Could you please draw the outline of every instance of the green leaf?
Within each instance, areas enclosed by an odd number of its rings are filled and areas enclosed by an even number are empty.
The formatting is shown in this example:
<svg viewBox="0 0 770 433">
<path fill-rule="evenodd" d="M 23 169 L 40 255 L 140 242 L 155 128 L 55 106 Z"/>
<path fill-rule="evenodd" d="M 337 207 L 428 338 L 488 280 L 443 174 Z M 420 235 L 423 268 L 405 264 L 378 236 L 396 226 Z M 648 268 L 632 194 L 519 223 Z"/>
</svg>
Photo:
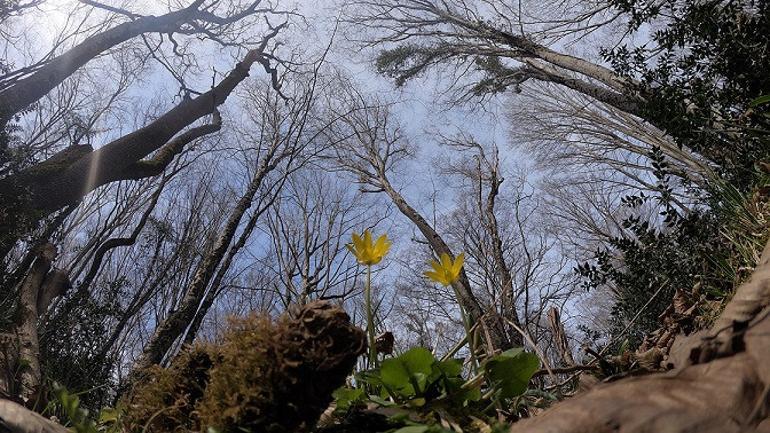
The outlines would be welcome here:
<svg viewBox="0 0 770 433">
<path fill-rule="evenodd" d="M 480 387 L 474 387 L 466 390 L 462 397 L 462 402 L 465 407 L 469 402 L 475 402 L 481 400 L 482 396 Z"/>
<path fill-rule="evenodd" d="M 462 373 L 462 361 L 457 359 L 448 359 L 450 360 L 440 361 L 436 363 L 437 368 L 448 378 L 460 377 Z"/>
<path fill-rule="evenodd" d="M 410 350 L 395 358 L 391 358 L 383 361 L 380 372 L 380 378 L 383 384 L 389 389 L 403 397 L 412 397 L 417 395 L 425 390 L 427 380 L 432 371 L 432 366 L 435 360 L 431 352 L 424 348 L 419 347 Z"/>
<path fill-rule="evenodd" d="M 103 424 L 108 423 L 114 423 L 118 421 L 120 417 L 120 411 L 114 408 L 108 408 L 104 408 L 100 411 L 99 416 L 99 422 Z"/>
<path fill-rule="evenodd" d="M 395 406 L 398 404 L 391 401 L 378 396 L 369 396 L 369 401 L 370 401 L 379 405 L 379 406 L 386 407 L 390 407 Z"/>
<path fill-rule="evenodd" d="M 755 107 L 769 103 L 770 103 L 770 95 L 763 95 L 751 101 L 749 105 L 752 107 Z"/>
<path fill-rule="evenodd" d="M 417 426 L 409 426 L 403 427 L 393 432 L 394 433 L 423 433 L 427 432 L 430 428 L 429 426 L 424 425 L 421 425 Z"/>
<path fill-rule="evenodd" d="M 459 377 L 457 378 L 450 378 L 445 381 L 447 393 L 452 402 L 462 407 L 466 407 L 471 402 L 479 401 L 482 397 L 481 390 L 481 384 L 480 382 L 472 386 L 463 387 L 466 386 L 466 382 L 463 378 Z"/>
<path fill-rule="evenodd" d="M 539 358 L 535 355 L 524 351 L 523 348 L 515 348 L 506 351 L 492 358 L 485 363 L 485 372 L 489 381 L 499 390 L 501 398 L 511 398 L 520 395 L 526 391 L 529 382 L 533 374 L 539 367 L 540 363 Z"/>
<path fill-rule="evenodd" d="M 413 407 L 424 407 L 427 402 L 427 401 L 424 397 L 420 397 L 408 401 L 406 405 Z"/>
<path fill-rule="evenodd" d="M 336 390 L 332 394 L 336 402 L 336 408 L 339 410 L 345 411 L 351 408 L 356 403 L 362 401 L 365 394 L 363 389 L 342 387 Z"/>
</svg>

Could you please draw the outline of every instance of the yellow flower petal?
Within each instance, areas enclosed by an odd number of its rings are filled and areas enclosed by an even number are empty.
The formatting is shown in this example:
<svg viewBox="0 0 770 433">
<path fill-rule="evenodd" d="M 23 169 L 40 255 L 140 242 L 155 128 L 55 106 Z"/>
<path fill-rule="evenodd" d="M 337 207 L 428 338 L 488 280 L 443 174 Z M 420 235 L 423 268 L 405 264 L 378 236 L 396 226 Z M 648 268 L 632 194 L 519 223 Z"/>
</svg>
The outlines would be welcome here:
<svg viewBox="0 0 770 433">
<path fill-rule="evenodd" d="M 375 253 L 379 255 L 385 255 L 389 251 L 390 245 L 390 241 L 388 240 L 386 235 L 381 235 L 375 243 L 374 248 Z"/>
<path fill-rule="evenodd" d="M 456 281 L 460 274 L 464 263 L 464 253 L 460 253 L 453 261 L 448 254 L 444 253 L 440 256 L 439 261 L 434 260 L 430 260 L 429 263 L 433 270 L 424 272 L 425 276 L 434 281 L 447 286 Z"/>
<path fill-rule="evenodd" d="M 361 238 L 358 234 L 354 232 L 352 236 L 352 239 L 354 247 L 356 251 L 361 251 L 363 248 L 363 242 Z"/>
<path fill-rule="evenodd" d="M 442 268 L 440 263 L 438 261 L 432 260 L 429 263 L 435 272 L 440 273 L 441 273 L 443 268 Z"/>
<path fill-rule="evenodd" d="M 390 247 L 390 242 L 385 235 L 380 236 L 374 244 L 372 241 L 372 233 L 367 229 L 360 236 L 356 233 L 352 233 L 352 245 L 348 245 L 349 250 L 353 253 L 359 263 L 367 265 L 373 265 L 379 263 L 387 253 Z"/>
<path fill-rule="evenodd" d="M 447 269 L 451 268 L 452 263 L 448 253 L 442 253 L 440 257 L 440 261 L 442 268 Z"/>
<path fill-rule="evenodd" d="M 460 272 L 464 263 L 464 253 L 460 253 L 456 258 L 452 268 L 453 273 L 459 275 Z"/>
<path fill-rule="evenodd" d="M 430 279 L 441 284 L 446 285 L 444 276 L 440 273 L 432 271 L 427 271 L 423 274 Z"/>
</svg>

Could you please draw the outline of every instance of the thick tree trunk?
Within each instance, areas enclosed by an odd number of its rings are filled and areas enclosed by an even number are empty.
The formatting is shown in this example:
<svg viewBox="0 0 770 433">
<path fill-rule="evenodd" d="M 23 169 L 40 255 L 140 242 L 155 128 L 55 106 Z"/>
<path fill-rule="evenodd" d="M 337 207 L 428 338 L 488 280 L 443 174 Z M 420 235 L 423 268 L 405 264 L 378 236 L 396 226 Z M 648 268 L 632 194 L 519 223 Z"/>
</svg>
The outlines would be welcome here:
<svg viewBox="0 0 770 433">
<path fill-rule="evenodd" d="M 261 48 L 250 51 L 244 58 L 217 86 L 193 99 L 186 99 L 151 123 L 96 150 L 84 145 L 66 149 L 43 162 L 16 175 L 0 179 L 0 234 L 0 254 L 8 252 L 18 237 L 32 229 L 40 219 L 61 208 L 78 202 L 88 193 L 105 184 L 120 180 L 142 178 L 159 174 L 185 145 L 195 139 L 219 130 L 221 123 L 217 109 L 240 83 L 249 76 L 249 70 L 254 63 L 263 61 Z M 183 129 L 208 114 L 214 114 L 214 122 L 191 129 L 177 136 Z M 149 159 L 143 160 L 158 149 L 158 154 Z"/>
<path fill-rule="evenodd" d="M 107 50 L 117 45 L 141 34 L 154 32 L 165 33 L 176 32 L 181 24 L 193 18 L 198 11 L 197 7 L 202 4 L 204 0 L 196 0 L 193 4 L 184 9 L 159 16 L 145 16 L 122 24 L 103 32 L 90 37 L 61 55 L 52 59 L 31 75 L 18 81 L 8 88 L 0 92 L 0 106 L 4 110 L 0 114 L 0 124 L 5 124 L 15 115 L 43 97 L 81 67 Z"/>
<path fill-rule="evenodd" d="M 4 366 L 6 371 L 14 372 L 18 369 L 18 386 L 13 386 L 17 377 L 4 378 L 3 383 L 6 389 L 1 390 L 10 395 L 18 394 L 18 397 L 25 401 L 33 399 L 39 390 L 41 382 L 41 372 L 39 354 L 38 319 L 47 309 L 53 299 L 63 294 L 70 286 L 68 275 L 62 270 L 51 270 L 52 263 L 57 254 L 56 247 L 47 242 L 39 250 L 37 256 L 19 290 L 18 319 L 11 336 L 16 340 L 17 354 L 6 355 L 6 362 L 12 364 Z"/>
<path fill-rule="evenodd" d="M 142 159 L 169 143 L 175 135 L 197 120 L 214 112 L 243 80 L 249 76 L 249 69 L 262 55 L 261 51 L 253 50 L 216 86 L 207 92 L 195 98 L 185 100 L 146 126 L 116 140 L 82 157 L 61 171 L 36 181 L 30 186 L 31 198 L 30 205 L 32 209 L 48 213 L 52 212 L 79 199 L 89 192 L 104 184 L 118 180 L 134 178 L 137 164 L 141 165 Z M 218 128 L 207 128 L 199 136 L 212 132 Z"/>
<path fill-rule="evenodd" d="M 542 81 L 554 83 L 569 88 L 622 111 L 644 119 L 641 107 L 642 100 L 634 98 L 628 95 L 635 90 L 627 89 L 623 92 L 616 91 L 589 81 L 578 79 L 571 76 L 545 62 L 541 62 L 530 59 L 523 60 L 529 67 L 526 71 L 527 76 Z"/>
<path fill-rule="evenodd" d="M 470 32 L 480 39 L 499 43 L 512 49 L 511 53 L 499 55 L 516 59 L 532 66 L 536 65 L 531 59 L 540 59 L 543 63 L 554 66 L 549 71 L 540 66 L 536 67 L 548 75 L 534 78 L 556 82 L 601 100 L 606 98 L 608 103 L 618 108 L 625 107 L 633 114 L 638 114 L 638 104 L 643 100 L 637 95 L 639 84 L 631 79 L 619 75 L 609 68 L 578 57 L 558 52 L 535 42 L 528 37 L 507 32 L 480 21 L 469 21 L 455 14 L 446 12 L 435 6 L 431 6 L 432 13 L 449 23 L 456 25 Z M 570 78 L 558 69 L 574 72 L 602 84 L 607 88 L 594 85 L 587 81 Z"/>
<path fill-rule="evenodd" d="M 25 400 L 30 399 L 38 391 L 41 375 L 39 356 L 39 349 L 37 321 L 39 316 L 38 307 L 38 300 L 40 289 L 57 253 L 55 247 L 47 243 L 41 250 L 21 286 L 19 296 L 19 319 L 15 333 L 18 337 L 19 343 L 18 365 L 22 368 L 19 376 L 20 386 L 20 397 Z"/>
</svg>

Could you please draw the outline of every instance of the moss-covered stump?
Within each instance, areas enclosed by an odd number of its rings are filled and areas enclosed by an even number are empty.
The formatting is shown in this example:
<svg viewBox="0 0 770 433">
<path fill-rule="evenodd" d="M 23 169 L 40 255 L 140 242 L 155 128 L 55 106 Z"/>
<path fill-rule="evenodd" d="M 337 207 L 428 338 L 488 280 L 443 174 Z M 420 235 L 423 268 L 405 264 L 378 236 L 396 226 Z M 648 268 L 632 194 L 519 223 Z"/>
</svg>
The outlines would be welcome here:
<svg viewBox="0 0 770 433">
<path fill-rule="evenodd" d="M 302 431 L 311 428 L 331 401 L 331 393 L 344 383 L 357 358 L 365 349 L 365 334 L 350 323 L 349 316 L 340 308 L 324 302 L 315 302 L 292 310 L 274 321 L 263 315 L 233 320 L 221 341 L 215 344 L 198 344 L 183 351 L 167 369 L 153 367 L 123 400 L 127 431 L 141 430 L 147 427 L 147 432 L 206 431 L 210 427 L 223 433 L 248 431 L 276 433 Z"/>
</svg>

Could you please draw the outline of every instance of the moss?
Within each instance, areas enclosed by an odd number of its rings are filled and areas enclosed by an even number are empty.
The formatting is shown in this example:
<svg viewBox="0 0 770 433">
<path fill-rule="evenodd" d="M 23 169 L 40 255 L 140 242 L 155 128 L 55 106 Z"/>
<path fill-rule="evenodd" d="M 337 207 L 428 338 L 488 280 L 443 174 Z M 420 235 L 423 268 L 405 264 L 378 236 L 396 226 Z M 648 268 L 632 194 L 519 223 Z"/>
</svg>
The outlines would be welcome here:
<svg viewBox="0 0 770 433">
<path fill-rule="evenodd" d="M 246 431 L 273 432 L 291 432 L 309 430 L 329 404 L 333 390 L 343 385 L 357 358 L 365 348 L 365 337 L 361 330 L 351 325 L 348 315 L 341 308 L 322 302 L 316 302 L 293 309 L 274 321 L 263 315 L 232 320 L 221 342 L 206 346 L 198 345 L 184 351 L 168 369 L 152 368 L 126 400 L 128 431 L 149 425 L 148 432 L 205 431 L 212 427 L 224 433 Z"/>
<path fill-rule="evenodd" d="M 121 406 L 125 407 L 126 431 L 136 431 L 159 432 L 169 432 L 195 430 L 199 427 L 194 411 L 195 405 L 201 398 L 208 382 L 209 372 L 213 365 L 211 354 L 212 348 L 201 345 L 195 345 L 181 352 L 169 368 L 153 367 L 144 372 L 140 381 L 130 392 L 128 397 L 123 400 Z"/>
</svg>

